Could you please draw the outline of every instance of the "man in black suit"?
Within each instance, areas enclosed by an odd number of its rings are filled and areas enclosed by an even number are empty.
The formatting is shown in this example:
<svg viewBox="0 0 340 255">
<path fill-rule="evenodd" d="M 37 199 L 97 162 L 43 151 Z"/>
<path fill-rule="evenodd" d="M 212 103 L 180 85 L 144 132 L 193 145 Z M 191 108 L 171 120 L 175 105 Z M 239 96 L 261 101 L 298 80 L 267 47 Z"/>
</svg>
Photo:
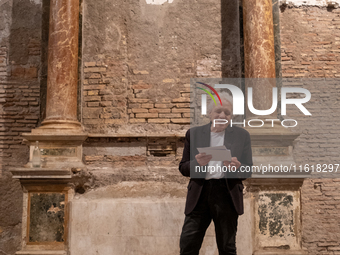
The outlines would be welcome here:
<svg viewBox="0 0 340 255">
<path fill-rule="evenodd" d="M 230 121 L 232 117 L 232 105 L 229 99 L 224 98 L 222 101 L 223 105 L 214 106 L 209 112 L 211 122 L 206 125 L 192 128 L 188 130 L 186 134 L 183 155 L 182 159 L 179 165 L 180 172 L 185 176 L 191 177 L 188 186 L 188 190 L 185 209 L 185 219 L 180 239 L 180 255 L 198 255 L 206 230 L 213 219 L 214 220 L 217 245 L 220 255 L 225 254 L 236 254 L 236 248 L 235 241 L 237 226 L 238 215 L 243 214 L 243 186 L 242 182 L 245 178 L 250 177 L 251 173 L 242 172 L 239 170 L 252 165 L 252 154 L 251 149 L 250 136 L 247 131 L 240 127 L 230 126 Z M 231 150 L 232 160 L 223 162 L 211 161 L 212 156 L 198 153 L 197 148 L 215 146 L 219 146 L 224 145 Z M 237 171 L 233 172 L 230 171 L 217 173 L 205 172 L 198 173 L 196 169 L 211 166 L 217 166 L 219 163 L 221 168 L 224 166 Z M 215 119 L 224 119 L 228 122 L 224 124 L 213 124 Z"/>
</svg>

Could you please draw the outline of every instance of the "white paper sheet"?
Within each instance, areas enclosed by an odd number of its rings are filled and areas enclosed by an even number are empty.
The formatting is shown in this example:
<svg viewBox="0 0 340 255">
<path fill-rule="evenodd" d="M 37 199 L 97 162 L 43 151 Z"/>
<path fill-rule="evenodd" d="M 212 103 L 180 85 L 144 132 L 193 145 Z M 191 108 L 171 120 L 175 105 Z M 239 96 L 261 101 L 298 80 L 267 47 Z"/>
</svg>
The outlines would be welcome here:
<svg viewBox="0 0 340 255">
<path fill-rule="evenodd" d="M 199 153 L 205 153 L 208 155 L 212 155 L 212 157 L 211 161 L 231 161 L 231 151 L 229 150 L 223 145 L 223 146 L 210 147 L 198 148 Z"/>
</svg>

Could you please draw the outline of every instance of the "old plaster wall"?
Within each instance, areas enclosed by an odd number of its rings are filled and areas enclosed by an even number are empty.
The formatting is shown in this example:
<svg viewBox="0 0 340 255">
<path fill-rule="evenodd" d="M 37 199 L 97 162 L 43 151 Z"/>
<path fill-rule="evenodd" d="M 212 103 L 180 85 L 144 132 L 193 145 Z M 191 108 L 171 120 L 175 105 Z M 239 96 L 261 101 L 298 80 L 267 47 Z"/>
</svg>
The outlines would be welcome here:
<svg viewBox="0 0 340 255">
<path fill-rule="evenodd" d="M 189 124 L 190 111 L 189 106 L 189 91 L 190 77 L 221 77 L 222 74 L 229 77 L 239 77 L 241 73 L 238 7 L 237 1 L 221 6 L 221 1 L 175 1 L 161 5 L 149 4 L 144 1 L 117 2 L 113 3 L 106 1 L 99 2 L 89 0 L 84 2 L 83 54 L 83 85 L 82 116 L 84 125 L 89 132 L 111 133 L 116 132 L 125 133 L 149 131 L 154 132 L 183 129 L 183 124 Z"/>
</svg>

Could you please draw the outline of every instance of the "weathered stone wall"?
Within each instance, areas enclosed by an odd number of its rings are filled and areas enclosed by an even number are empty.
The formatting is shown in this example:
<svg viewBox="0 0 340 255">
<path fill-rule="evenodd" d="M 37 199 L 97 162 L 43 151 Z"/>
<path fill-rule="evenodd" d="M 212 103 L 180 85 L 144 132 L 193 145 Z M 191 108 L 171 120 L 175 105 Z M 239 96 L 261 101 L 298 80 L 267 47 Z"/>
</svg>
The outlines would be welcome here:
<svg viewBox="0 0 340 255">
<path fill-rule="evenodd" d="M 221 7 L 221 1 L 177 1 L 160 5 L 148 4 L 144 1 L 133 2 L 122 2 L 118 4 L 107 4 L 89 0 L 84 2 L 83 54 L 83 110 L 82 114 L 83 122 L 89 132 L 111 133 L 113 131 L 127 133 L 139 132 L 143 130 L 156 131 L 159 126 L 163 133 L 165 129 L 178 129 L 180 125 L 189 124 L 190 111 L 189 107 L 190 97 L 189 84 L 192 77 L 228 77 L 239 77 L 241 72 L 238 8 L 237 1 Z"/>
<path fill-rule="evenodd" d="M 83 20 L 82 93 L 81 110 L 82 122 L 90 133 L 110 134 L 115 132 L 131 134 L 149 132 L 162 133 L 180 133 L 188 129 L 189 107 L 189 79 L 193 77 L 239 77 L 241 72 L 238 27 L 234 6 L 221 6 L 221 1 L 175 1 L 161 5 L 149 5 L 142 1 L 120 3 L 89 0 L 83 2 L 84 12 Z M 27 132 L 36 127 L 39 120 L 40 93 L 46 73 L 44 54 L 46 50 L 46 27 L 41 26 L 47 24 L 42 8 L 47 6 L 47 1 L 12 0 L 2 2 L 0 6 L 0 80 L 1 136 L 2 169 L 0 183 L 0 254 L 12 254 L 20 248 L 21 226 L 22 194 L 19 182 L 11 180 L 11 175 L 8 171 L 8 166 L 21 166 L 28 161 L 28 147 L 22 144 L 21 132 Z M 90 137 L 84 145 L 84 160 L 92 174 L 78 178 L 77 192 L 82 193 L 88 188 L 115 184 L 122 181 L 141 181 L 178 182 L 182 188 L 187 179 L 179 175 L 177 168 L 183 146 L 182 140 L 176 137 L 162 142 L 176 144 L 164 154 L 157 154 L 151 145 L 162 141 L 146 138 L 130 138 Z M 340 77 L 339 53 L 340 49 L 340 10 L 312 7 L 291 8 L 281 5 L 281 32 L 283 77 Z M 289 115 L 299 121 L 298 131 L 302 132 L 294 149 L 296 163 L 336 163 L 340 156 L 338 150 L 339 86 L 328 87 L 305 87 L 311 91 L 313 98 L 306 106 L 316 118 L 312 125 L 295 109 L 289 109 Z M 339 181 L 334 179 L 307 179 L 302 188 L 302 210 L 303 244 L 310 254 L 340 254 L 339 220 L 337 214 L 340 208 Z M 324 125 L 318 120 L 328 117 L 329 125 Z"/>
<path fill-rule="evenodd" d="M 0 156 L 1 154 L 0 164 L 0 254 L 13 254 L 20 249 L 21 240 L 22 202 L 22 189 L 18 180 L 13 180 L 9 171 L 9 167 L 21 166 L 28 162 L 28 149 L 27 145 L 23 144 L 22 132 L 28 132 L 37 126 L 40 112 L 40 82 L 38 78 L 41 64 L 41 24 L 42 22 L 41 1 L 10 0 L 8 1 L 1 1 L 0 6 L 0 113 Z"/>
<path fill-rule="evenodd" d="M 281 14 L 281 37 L 282 59 L 282 67 L 283 77 L 290 78 L 301 78 L 322 77 L 333 78 L 340 77 L 340 26 L 340 9 L 334 9 L 328 12 L 326 8 L 308 7 L 302 8 L 283 8 Z"/>
<path fill-rule="evenodd" d="M 12 1 L 6 1 L 2 3 L 1 2 L 0 9 L 1 14 L 0 19 L 0 79 L 5 79 L 8 75 L 9 70 L 8 69 L 8 55 L 9 43 L 10 27 L 12 19 Z"/>
<path fill-rule="evenodd" d="M 95 182 L 91 184 L 96 187 L 113 184 L 123 181 L 152 181 L 185 183 L 188 181 L 181 176 L 178 170 L 178 166 L 183 150 L 183 138 L 174 136 L 165 138 L 149 137 L 145 137 L 135 138 L 131 137 L 119 138 L 88 138 L 84 144 L 83 150 L 84 152 L 84 160 L 89 171 L 94 174 Z"/>
<path fill-rule="evenodd" d="M 312 98 L 305 106 L 311 112 L 312 116 L 301 117 L 302 113 L 295 107 L 288 107 L 287 118 L 296 119 L 299 123 L 295 130 L 301 133 L 295 144 L 294 149 L 295 160 L 298 165 L 311 164 L 338 164 L 340 156 L 339 145 L 340 132 L 338 128 L 340 121 L 340 107 L 339 103 L 340 93 L 340 87 L 337 82 L 331 82 L 331 78 L 340 78 L 340 10 L 315 7 L 302 7 L 300 8 L 281 8 L 281 32 L 282 66 L 283 77 L 294 78 L 308 78 L 310 82 L 306 79 L 302 82 L 294 83 L 298 87 L 302 86 L 311 92 Z M 305 180 L 302 189 L 302 242 L 309 254 L 340 254 L 340 221 L 337 215 L 340 208 L 340 198 L 339 194 L 340 184 L 339 179 L 318 179 L 314 177 Z M 329 78 L 327 82 L 315 79 L 324 77 Z M 295 86 L 290 83 L 290 87 Z"/>
</svg>

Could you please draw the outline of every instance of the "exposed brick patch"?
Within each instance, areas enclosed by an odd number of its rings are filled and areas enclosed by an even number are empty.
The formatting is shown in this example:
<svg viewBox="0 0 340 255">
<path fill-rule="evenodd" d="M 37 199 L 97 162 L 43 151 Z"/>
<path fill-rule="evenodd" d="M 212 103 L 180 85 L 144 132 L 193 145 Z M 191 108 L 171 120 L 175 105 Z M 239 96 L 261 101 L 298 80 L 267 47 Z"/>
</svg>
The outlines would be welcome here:
<svg viewBox="0 0 340 255">
<path fill-rule="evenodd" d="M 5 46 L 0 46 L 0 80 L 6 79 L 8 76 L 8 48 Z"/>
<path fill-rule="evenodd" d="M 91 131 L 96 130 L 96 126 L 106 123 L 122 123 L 123 125 L 148 123 L 163 124 L 190 124 L 189 114 L 190 110 L 190 89 L 186 84 L 182 89 L 177 98 L 163 98 L 157 101 L 149 96 L 150 89 L 152 89 L 153 85 L 142 80 L 132 81 L 127 93 L 122 92 L 120 87 L 116 85 L 112 76 L 112 72 L 109 65 L 92 61 L 84 63 L 83 101 L 83 108 L 82 115 L 85 126 L 91 125 Z M 147 76 L 148 72 L 145 70 L 133 70 L 131 75 L 138 77 L 142 74 Z M 175 82 L 175 79 L 163 79 L 162 83 L 170 83 Z"/>
<path fill-rule="evenodd" d="M 124 83 L 116 83 L 113 74 L 117 67 L 117 63 L 108 60 L 105 64 L 101 61 L 84 62 L 84 71 L 82 112 L 83 124 L 93 131 L 108 124 L 119 125 L 126 123 L 126 114 L 127 110 L 126 103 L 126 92 L 123 92 L 124 87 Z M 123 70 L 121 70 L 115 75 L 122 75 Z"/>
<path fill-rule="evenodd" d="M 5 169 L 10 166 L 21 166 L 28 162 L 28 146 L 22 143 L 23 139 L 21 135 L 22 132 L 29 132 L 36 127 L 38 122 L 40 109 L 39 110 L 40 98 L 40 85 L 36 82 L 32 82 L 0 81 L 0 106 L 2 110 L 1 112 L 0 125 L 0 152 L 2 156 L 1 169 Z"/>
<path fill-rule="evenodd" d="M 29 53 L 27 53 L 31 56 L 40 55 L 41 44 L 41 40 L 36 38 L 30 38 L 29 41 L 28 45 L 28 49 Z"/>
</svg>

